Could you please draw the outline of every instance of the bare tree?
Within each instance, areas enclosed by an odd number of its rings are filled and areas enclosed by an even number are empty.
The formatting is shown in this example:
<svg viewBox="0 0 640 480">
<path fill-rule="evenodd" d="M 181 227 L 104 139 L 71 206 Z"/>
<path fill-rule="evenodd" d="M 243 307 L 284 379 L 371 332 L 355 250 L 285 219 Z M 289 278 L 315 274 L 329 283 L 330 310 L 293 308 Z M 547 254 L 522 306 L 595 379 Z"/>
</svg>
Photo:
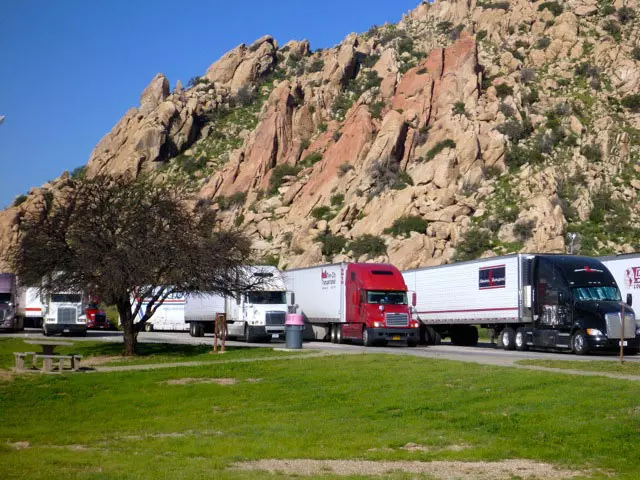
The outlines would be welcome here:
<svg viewBox="0 0 640 480">
<path fill-rule="evenodd" d="M 209 210 L 190 209 L 183 192 L 176 187 L 155 184 L 144 178 L 135 179 L 100 176 L 95 178 L 71 180 L 68 194 L 53 202 L 46 211 L 24 218 L 21 223 L 19 242 L 9 255 L 15 271 L 25 284 L 42 284 L 43 290 L 89 291 L 107 303 L 116 305 L 124 331 L 124 355 L 134 355 L 138 334 L 169 295 L 199 292 L 228 294 L 245 291 L 255 287 L 260 278 L 250 275 L 245 267 L 250 263 L 251 247 L 249 239 L 239 231 L 214 229 L 215 218 Z"/>
</svg>

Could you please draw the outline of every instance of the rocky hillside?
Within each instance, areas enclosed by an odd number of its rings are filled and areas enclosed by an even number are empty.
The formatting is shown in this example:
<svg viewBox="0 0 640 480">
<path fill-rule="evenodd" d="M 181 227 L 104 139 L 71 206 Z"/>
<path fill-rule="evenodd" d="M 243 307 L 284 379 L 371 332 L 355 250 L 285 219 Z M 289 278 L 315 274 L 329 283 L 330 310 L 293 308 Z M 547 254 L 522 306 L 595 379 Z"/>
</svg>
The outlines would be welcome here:
<svg viewBox="0 0 640 480">
<path fill-rule="evenodd" d="M 567 233 L 577 233 L 576 249 L 587 254 L 640 251 L 640 46 L 640 25 L 635 0 L 503 1 L 439 1 L 421 4 L 398 23 L 351 35 L 333 49 L 311 50 L 308 41 L 293 41 L 281 46 L 270 36 L 236 48 L 211 65 L 203 75 L 170 91 L 168 80 L 159 73 L 142 93 L 139 108 L 132 108 L 98 144 L 81 174 L 150 174 L 158 181 L 184 183 L 193 193 L 194 208 L 215 208 L 220 224 L 238 226 L 252 236 L 258 256 L 281 267 L 305 266 L 333 260 L 383 260 L 407 268 L 517 251 L 565 252 Z M 21 216 L 30 209 L 45 209 L 56 197 L 62 198 L 70 180 L 67 175 L 16 200 L 16 205 L 0 214 L 0 251 L 15 241 Z"/>
</svg>

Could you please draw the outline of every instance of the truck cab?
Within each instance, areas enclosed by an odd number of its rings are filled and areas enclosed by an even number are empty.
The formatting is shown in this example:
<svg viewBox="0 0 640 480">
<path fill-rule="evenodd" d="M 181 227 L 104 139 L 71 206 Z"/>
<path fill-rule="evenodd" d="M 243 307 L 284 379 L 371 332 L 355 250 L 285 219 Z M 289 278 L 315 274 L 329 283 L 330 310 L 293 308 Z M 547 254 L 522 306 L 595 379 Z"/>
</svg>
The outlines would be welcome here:
<svg viewBox="0 0 640 480">
<path fill-rule="evenodd" d="M 540 255 L 533 260 L 533 279 L 532 298 L 533 328 L 528 331 L 528 343 L 535 347 L 556 348 L 569 348 L 579 355 L 596 350 L 616 350 L 622 345 L 630 353 L 638 353 L 639 339 L 636 335 L 636 323 L 635 314 L 630 304 L 623 302 L 619 289 L 612 275 L 600 261 L 588 257 Z"/>
<path fill-rule="evenodd" d="M 418 322 L 411 319 L 408 293 L 406 284 L 400 272 L 394 267 L 390 265 L 374 264 L 360 264 L 355 263 L 347 265 L 346 278 L 346 324 L 342 326 L 342 336 L 349 338 L 362 338 L 364 344 L 383 343 L 390 341 L 400 341 L 405 342 L 410 346 L 416 346 L 418 339 Z M 412 294 L 412 302 L 415 306 L 415 294 Z"/>
<path fill-rule="evenodd" d="M 263 283 L 255 290 L 226 298 L 226 307 L 229 335 L 243 337 L 248 343 L 261 339 L 269 340 L 273 338 L 278 338 L 284 334 L 286 317 L 289 307 L 287 301 L 287 291 L 281 273 L 274 267 L 266 267 L 252 267 L 252 275 L 263 279 Z"/>
<path fill-rule="evenodd" d="M 42 329 L 45 336 L 56 334 L 75 334 L 85 336 L 87 331 L 86 318 L 83 307 L 83 294 L 76 292 L 53 292 L 47 295 L 46 302 L 46 312 L 44 318 Z"/>
</svg>

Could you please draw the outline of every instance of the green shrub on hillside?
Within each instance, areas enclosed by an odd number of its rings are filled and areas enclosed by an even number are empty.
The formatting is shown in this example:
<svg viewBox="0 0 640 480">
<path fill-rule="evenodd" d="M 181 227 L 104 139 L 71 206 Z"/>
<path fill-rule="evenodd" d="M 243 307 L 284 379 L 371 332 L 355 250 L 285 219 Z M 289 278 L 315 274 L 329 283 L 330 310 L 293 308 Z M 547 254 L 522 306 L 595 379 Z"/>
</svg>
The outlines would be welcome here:
<svg viewBox="0 0 640 480">
<path fill-rule="evenodd" d="M 439 142 L 426 153 L 425 160 L 430 161 L 442 151 L 447 148 L 455 149 L 456 145 L 454 141 L 450 139 L 446 139 L 446 140 Z"/>
<path fill-rule="evenodd" d="M 310 167 L 322 160 L 323 156 L 320 152 L 312 152 L 303 159 L 299 164 L 305 167 Z"/>
<path fill-rule="evenodd" d="M 623 97 L 621 101 L 622 106 L 635 112 L 636 111 L 640 110 L 640 94 L 634 94 Z"/>
<path fill-rule="evenodd" d="M 328 221 L 332 219 L 335 215 L 331 210 L 330 206 L 321 206 L 313 209 L 311 215 L 317 220 L 324 220 Z"/>
<path fill-rule="evenodd" d="M 357 237 L 348 244 L 347 249 L 353 252 L 354 257 L 358 258 L 363 255 L 367 255 L 372 258 L 378 257 L 387 254 L 387 248 L 384 240 L 380 237 L 368 234 L 364 234 L 364 235 Z"/>
<path fill-rule="evenodd" d="M 355 167 L 347 162 L 345 162 L 338 167 L 338 177 L 343 177 L 347 172 L 355 169 Z"/>
<path fill-rule="evenodd" d="M 280 187 L 285 176 L 296 176 L 300 172 L 301 168 L 298 166 L 294 166 L 287 164 L 283 164 L 275 167 L 272 172 L 271 176 L 269 180 L 269 185 L 268 194 L 273 195 L 277 194 Z"/>
<path fill-rule="evenodd" d="M 543 3 L 538 6 L 538 11 L 542 11 L 546 9 L 550 11 L 556 17 L 562 14 L 564 10 L 563 6 L 561 5 L 556 1 L 548 1 Z"/>
<path fill-rule="evenodd" d="M 13 204 L 13 206 L 16 207 L 20 205 L 26 201 L 27 199 L 27 195 L 21 194 L 23 195 L 19 195 L 14 199 Z"/>
<path fill-rule="evenodd" d="M 488 231 L 475 226 L 466 232 L 458 242 L 455 248 L 454 261 L 464 261 L 477 259 L 487 250 L 491 249 L 491 235 Z"/>
<path fill-rule="evenodd" d="M 334 235 L 330 233 L 323 233 L 316 236 L 316 241 L 322 243 L 321 251 L 322 255 L 328 257 L 332 257 L 342 252 L 345 247 L 347 243 L 347 239 L 339 235 Z"/>
<path fill-rule="evenodd" d="M 428 226 L 428 222 L 419 216 L 411 215 L 404 215 L 394 221 L 392 226 L 384 230 L 384 233 L 393 235 L 394 236 L 403 236 L 408 237 L 412 231 L 424 234 Z"/>
<path fill-rule="evenodd" d="M 503 99 L 507 97 L 508 96 L 513 95 L 513 87 L 510 86 L 506 84 L 502 83 L 503 84 L 500 84 L 495 87 L 498 98 Z"/>
<path fill-rule="evenodd" d="M 331 197 L 331 204 L 333 207 L 340 208 L 342 207 L 344 200 L 344 195 L 342 194 L 336 194 Z"/>
</svg>

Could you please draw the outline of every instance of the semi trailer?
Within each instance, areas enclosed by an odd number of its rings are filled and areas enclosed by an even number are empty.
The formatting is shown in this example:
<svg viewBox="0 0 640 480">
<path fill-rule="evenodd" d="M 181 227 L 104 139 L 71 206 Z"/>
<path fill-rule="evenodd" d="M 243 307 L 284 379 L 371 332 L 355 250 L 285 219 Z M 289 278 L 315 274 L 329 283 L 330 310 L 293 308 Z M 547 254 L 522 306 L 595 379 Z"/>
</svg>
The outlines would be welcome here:
<svg viewBox="0 0 640 480">
<path fill-rule="evenodd" d="M 419 321 L 426 343 L 439 343 L 443 337 L 450 337 L 453 344 L 461 345 L 476 345 L 478 338 L 477 326 L 491 329 L 497 339 L 498 346 L 507 350 L 525 350 L 532 348 L 565 349 L 580 354 L 598 350 L 616 350 L 624 346 L 630 354 L 637 353 L 640 339 L 637 334 L 635 316 L 630 295 L 624 303 L 614 277 L 599 259 L 579 256 L 542 254 L 516 254 L 506 256 L 412 270 L 403 273 L 407 285 L 418 293 L 418 302 L 413 317 Z"/>
<path fill-rule="evenodd" d="M 640 253 L 634 253 L 632 254 L 624 254 L 599 258 L 612 274 L 617 284 L 621 291 L 622 297 L 626 298 L 630 295 L 632 300 L 637 306 L 640 301 Z M 636 315 L 636 334 L 640 336 L 640 315 Z"/>
<path fill-rule="evenodd" d="M 307 336 L 315 340 L 329 340 L 334 343 L 341 343 L 346 340 L 361 340 L 366 347 L 376 344 L 385 344 L 390 341 L 403 342 L 412 347 L 417 345 L 419 332 L 417 321 L 411 319 L 407 285 L 398 269 L 389 264 L 341 263 L 284 271 L 286 285 L 293 293 L 293 301 L 305 319 Z M 415 305 L 415 293 L 412 298 Z"/>
<path fill-rule="evenodd" d="M 17 279 L 15 275 L 10 273 L 0 273 L 0 331 L 13 331 L 24 329 L 23 318 L 20 312 Z"/>
<path fill-rule="evenodd" d="M 214 322 L 217 314 L 225 314 L 229 336 L 243 339 L 249 343 L 261 340 L 269 341 L 274 338 L 283 336 L 285 329 L 285 321 L 289 308 L 287 300 L 288 294 L 281 272 L 274 267 L 268 266 L 249 267 L 249 273 L 251 277 L 248 282 L 257 286 L 245 292 L 238 292 L 233 295 L 209 294 L 196 294 L 187 296 L 185 306 L 185 321 L 189 326 L 190 335 L 194 337 L 201 337 L 206 333 L 214 333 Z"/>
<path fill-rule="evenodd" d="M 45 308 L 42 299 L 39 287 L 20 287 L 19 292 L 19 312 L 23 318 L 25 327 L 38 328 L 42 328 Z"/>
</svg>

